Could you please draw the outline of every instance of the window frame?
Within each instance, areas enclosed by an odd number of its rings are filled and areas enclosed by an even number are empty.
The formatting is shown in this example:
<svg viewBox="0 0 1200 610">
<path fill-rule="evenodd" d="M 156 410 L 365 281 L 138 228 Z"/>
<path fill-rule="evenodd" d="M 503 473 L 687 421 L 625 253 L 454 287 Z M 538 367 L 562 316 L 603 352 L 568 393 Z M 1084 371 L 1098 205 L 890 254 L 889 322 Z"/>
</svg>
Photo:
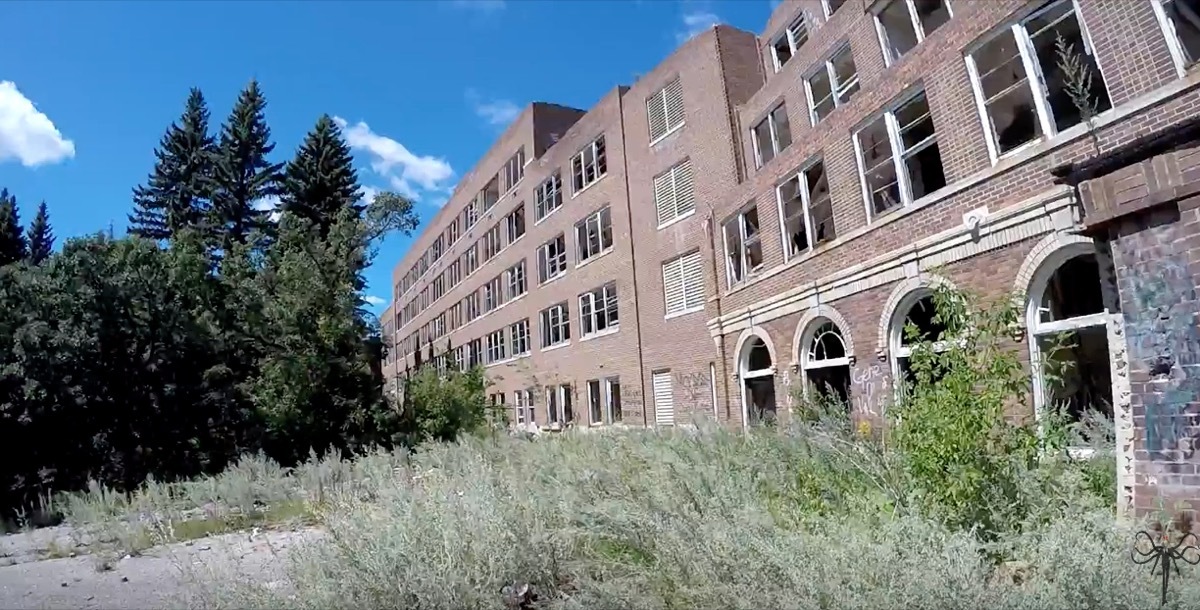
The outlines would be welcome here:
<svg viewBox="0 0 1200 610">
<path fill-rule="evenodd" d="M 677 75 L 661 88 L 646 99 L 646 106 L 648 126 L 649 144 L 652 147 L 686 125 L 686 109 L 684 105 L 681 77 Z M 679 100 L 679 123 L 671 125 L 671 106 L 668 100 L 668 93 L 673 89 L 678 92 Z M 664 131 L 658 135 L 654 135 L 654 125 L 651 119 L 652 115 L 651 109 L 652 105 L 660 106 L 662 111 Z"/>
<path fill-rule="evenodd" d="M 784 29 L 768 43 L 770 47 L 770 55 L 774 69 L 774 73 L 779 73 L 787 62 L 796 57 L 800 48 L 809 40 L 808 22 L 807 15 L 803 8 Z M 786 39 L 791 54 L 787 61 L 780 62 L 777 51 L 777 44 Z M 801 26 L 805 40 L 798 45 L 795 40 L 796 36 L 795 26 Z"/>
<path fill-rule="evenodd" d="M 508 326 L 509 352 L 509 359 L 515 359 L 530 355 L 532 352 L 532 336 L 529 318 L 524 318 L 513 323 Z M 523 345 L 524 349 L 518 350 Z M 523 338 L 523 342 L 518 340 Z"/>
<path fill-rule="evenodd" d="M 727 289 L 732 289 L 747 282 L 750 278 L 759 273 L 766 267 L 765 255 L 760 254 L 763 260 L 753 269 L 748 268 L 746 254 L 748 241 L 745 216 L 751 209 L 755 209 L 757 216 L 757 201 L 744 206 L 722 224 L 723 255 L 725 259 Z M 736 220 L 741 246 L 738 251 L 742 265 L 743 273 L 741 278 L 734 280 L 733 267 L 733 262 L 730 258 L 728 234 L 728 226 Z M 761 216 L 759 215 L 759 225 L 756 229 L 754 237 L 759 242 L 761 254 Z"/>
<path fill-rule="evenodd" d="M 545 350 L 571 344 L 570 327 L 570 307 L 566 301 L 561 301 L 545 308 L 539 312 L 539 332 L 541 349 Z M 559 337 L 559 341 L 553 341 L 554 331 L 557 327 Z M 555 326 L 554 313 L 558 313 L 557 326 Z"/>
<path fill-rule="evenodd" d="M 787 106 L 786 101 L 782 101 L 775 105 L 759 120 L 754 123 L 750 129 L 753 153 L 756 164 L 756 169 L 761 169 L 767 164 L 779 157 L 782 152 L 791 146 L 793 141 L 790 117 L 787 113 Z M 758 133 L 758 129 L 765 121 L 768 126 L 768 132 L 771 138 L 771 144 L 773 152 L 771 159 L 765 161 L 762 159 L 761 148 Z M 779 137 L 775 112 L 782 110 L 788 124 L 789 141 L 787 146 L 779 147 Z"/>
<path fill-rule="evenodd" d="M 536 187 L 534 196 L 535 220 L 535 227 L 556 211 L 562 208 L 564 203 L 563 192 L 563 184 L 561 176 L 561 170 L 556 170 Z"/>
<path fill-rule="evenodd" d="M 852 139 L 867 220 L 868 224 L 894 212 L 911 206 L 916 202 L 931 196 L 938 191 L 932 191 L 919 198 L 913 199 L 911 180 L 904 161 L 909 158 L 940 142 L 939 136 L 926 89 L 919 84 L 890 103 L 881 111 L 872 115 L 869 120 L 863 122 L 852 134 Z M 873 199 L 867 177 L 866 161 L 861 142 L 860 135 L 882 118 L 885 124 L 892 164 L 900 195 L 900 204 L 879 212 L 874 212 Z M 896 114 L 900 110 L 920 97 L 924 98 L 929 114 L 929 119 L 934 125 L 933 135 L 907 149 L 902 149 L 903 141 L 899 123 Z M 945 168 L 943 159 L 943 173 Z"/>
<path fill-rule="evenodd" d="M 1190 63 L 1186 62 L 1185 51 L 1174 20 L 1168 15 L 1163 5 L 1173 1 L 1177 2 L 1180 0 L 1150 0 L 1156 18 L 1163 33 L 1168 50 L 1176 69 L 1178 77 L 1184 78 L 1190 70 L 1200 65 L 1200 57 Z"/>
<path fill-rule="evenodd" d="M 853 56 L 853 52 L 848 39 L 839 44 L 815 67 L 809 70 L 802 79 L 804 84 L 805 95 L 807 102 L 810 126 L 815 126 L 841 107 L 849 103 L 861 89 L 861 82 L 857 68 L 857 63 Z M 812 81 L 818 74 L 823 72 L 830 85 L 829 99 L 833 100 L 834 106 L 824 118 L 817 115 L 817 101 L 814 97 L 812 86 Z M 836 73 L 835 60 L 843 53 L 849 53 L 851 61 L 854 65 L 854 77 L 845 83 L 840 83 Z"/>
<path fill-rule="evenodd" d="M 664 301 L 664 319 L 671 319 L 698 312 L 704 311 L 707 297 L 703 271 L 703 256 L 699 248 L 667 260 L 662 263 L 662 274 Z M 693 256 L 699 258 L 699 283 L 698 287 L 700 301 L 699 305 L 689 307 L 688 304 L 693 291 L 689 289 L 687 261 Z M 670 294 L 668 270 L 673 265 L 678 268 L 680 286 L 679 290 L 682 306 L 673 311 L 669 300 Z"/>
<path fill-rule="evenodd" d="M 618 332 L 620 328 L 619 298 L 615 279 L 579 295 L 577 301 L 579 309 L 580 339 L 584 340 L 595 337 L 602 336 Z M 600 320 L 604 321 L 604 328 L 598 330 Z M 592 328 L 588 330 L 589 323 Z"/>
<path fill-rule="evenodd" d="M 899 60 L 922 44 L 929 34 L 925 32 L 918 13 L 916 9 L 914 0 L 885 0 L 872 9 L 872 16 L 885 66 L 890 67 L 896 64 Z M 882 13 L 897 2 L 904 3 L 916 40 L 912 48 L 902 54 L 893 57 L 886 29 L 881 19 Z M 945 7 L 948 16 L 945 25 L 955 17 L 950 0 L 939 0 Z"/>
<path fill-rule="evenodd" d="M 576 246 L 576 266 L 579 267 L 612 251 L 614 247 L 614 240 L 611 215 L 611 206 L 606 205 L 583 218 L 574 225 Z M 594 219 L 596 226 L 598 250 L 585 254 L 584 250 L 590 243 L 588 231 Z M 607 228 L 608 244 L 604 244 L 605 228 L 604 218 L 608 218 Z"/>
<path fill-rule="evenodd" d="M 601 134 L 586 145 L 571 157 L 570 163 L 572 180 L 572 199 L 608 175 L 606 136 Z M 586 160 L 589 152 L 591 154 L 594 176 L 591 181 L 587 181 L 587 174 L 588 164 Z M 577 163 L 579 170 L 579 183 L 575 181 Z"/>
<path fill-rule="evenodd" d="M 567 241 L 564 233 L 560 233 L 539 246 L 537 250 L 537 258 L 539 286 L 544 285 L 565 276 L 567 272 Z M 552 259 L 548 252 L 551 245 L 561 240 L 560 252 Z M 556 265 L 561 268 L 556 274 L 550 274 L 551 260 L 558 261 Z"/>
</svg>

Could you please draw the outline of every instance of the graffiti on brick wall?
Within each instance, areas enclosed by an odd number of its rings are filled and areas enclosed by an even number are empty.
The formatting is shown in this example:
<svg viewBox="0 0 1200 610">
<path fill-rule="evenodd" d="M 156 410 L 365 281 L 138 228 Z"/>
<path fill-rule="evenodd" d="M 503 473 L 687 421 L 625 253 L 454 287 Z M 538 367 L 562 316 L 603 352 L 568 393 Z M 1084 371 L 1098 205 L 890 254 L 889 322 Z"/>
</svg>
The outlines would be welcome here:
<svg viewBox="0 0 1200 610">
<path fill-rule="evenodd" d="M 857 410 L 861 413 L 882 416 L 886 407 L 890 385 L 887 365 L 880 363 L 873 363 L 868 365 L 861 365 L 851 369 L 851 393 L 852 399 L 856 404 Z"/>
<path fill-rule="evenodd" d="M 683 401 L 684 410 L 697 411 L 702 411 L 705 406 L 711 408 L 711 391 L 709 377 L 706 372 L 687 373 L 677 372 L 673 376 L 673 382 L 679 396 Z"/>
<path fill-rule="evenodd" d="M 1176 238 L 1173 224 L 1149 228 L 1132 235 L 1120 238 L 1118 245 L 1126 275 L 1121 281 L 1121 293 L 1131 371 L 1146 382 L 1143 391 L 1136 391 L 1135 404 L 1140 401 L 1145 411 L 1145 443 L 1150 459 L 1163 465 L 1191 460 L 1200 440 L 1200 416 L 1192 407 L 1200 394 L 1200 331 L 1194 321 L 1196 297 L 1195 278 L 1188 271 L 1184 257 L 1169 251 Z"/>
<path fill-rule="evenodd" d="M 627 387 L 623 386 L 621 398 L 622 406 L 622 411 L 625 417 L 635 419 L 641 419 L 644 409 L 643 398 L 641 388 L 632 385 Z"/>
</svg>

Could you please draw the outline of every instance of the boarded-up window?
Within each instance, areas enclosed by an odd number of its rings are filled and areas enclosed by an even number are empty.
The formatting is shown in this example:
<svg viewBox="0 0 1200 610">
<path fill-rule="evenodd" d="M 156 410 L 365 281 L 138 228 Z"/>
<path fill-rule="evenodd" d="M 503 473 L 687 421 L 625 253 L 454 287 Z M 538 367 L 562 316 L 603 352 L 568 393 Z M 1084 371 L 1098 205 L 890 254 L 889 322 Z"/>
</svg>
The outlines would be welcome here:
<svg viewBox="0 0 1200 610">
<path fill-rule="evenodd" d="M 695 198 L 692 162 L 688 159 L 655 178 L 654 183 L 655 200 L 658 222 L 661 226 L 695 210 Z"/>
<path fill-rule="evenodd" d="M 649 127 L 649 135 L 652 143 L 684 124 L 684 108 L 680 78 L 677 77 L 663 88 L 648 98 L 646 102 Z"/>
<path fill-rule="evenodd" d="M 671 371 L 659 371 L 652 374 L 652 378 L 655 412 L 655 421 L 658 426 L 673 426 L 675 422 L 675 415 L 673 401 L 673 391 Z"/>
<path fill-rule="evenodd" d="M 665 299 L 665 314 L 669 316 L 703 309 L 705 298 L 701 253 L 697 250 L 663 263 L 663 276 Z"/>
</svg>

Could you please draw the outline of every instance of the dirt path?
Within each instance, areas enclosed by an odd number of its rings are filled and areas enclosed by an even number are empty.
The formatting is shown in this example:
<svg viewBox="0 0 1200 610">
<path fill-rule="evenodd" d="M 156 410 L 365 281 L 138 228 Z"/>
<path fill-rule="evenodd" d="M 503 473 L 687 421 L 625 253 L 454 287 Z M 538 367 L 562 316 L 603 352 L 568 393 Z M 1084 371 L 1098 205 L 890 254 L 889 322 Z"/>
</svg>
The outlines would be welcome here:
<svg viewBox="0 0 1200 610">
<path fill-rule="evenodd" d="M 110 570 L 99 572 L 94 557 L 86 555 L 56 559 L 28 560 L 0 568 L 0 609 L 56 608 L 69 609 L 107 608 L 146 609 L 197 607 L 192 600 L 196 586 L 225 580 L 236 574 L 240 578 L 265 583 L 283 583 L 286 554 L 299 543 L 318 537 L 321 533 L 313 528 L 294 531 L 271 531 L 254 534 L 235 533 L 157 547 L 137 557 L 129 557 L 113 562 Z M 18 547 L 25 542 L 8 540 L 4 547 Z"/>
</svg>

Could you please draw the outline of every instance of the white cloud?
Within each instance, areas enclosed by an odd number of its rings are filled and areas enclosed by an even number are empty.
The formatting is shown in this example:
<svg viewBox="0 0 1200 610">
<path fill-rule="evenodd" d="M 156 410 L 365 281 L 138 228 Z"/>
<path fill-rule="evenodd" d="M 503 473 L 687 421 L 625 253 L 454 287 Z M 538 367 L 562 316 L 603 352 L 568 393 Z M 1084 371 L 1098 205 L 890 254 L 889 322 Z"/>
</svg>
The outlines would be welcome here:
<svg viewBox="0 0 1200 610">
<path fill-rule="evenodd" d="M 505 127 L 514 120 L 523 109 L 512 101 L 501 99 L 486 101 L 473 89 L 468 89 L 466 93 L 467 100 L 471 104 L 476 115 L 483 119 L 490 125 L 498 127 Z"/>
<path fill-rule="evenodd" d="M 713 12 L 705 10 L 696 10 L 683 14 L 682 21 L 683 30 L 677 33 L 677 41 L 681 43 L 721 22 L 719 17 Z"/>
<path fill-rule="evenodd" d="M 491 12 L 501 10 L 506 7 L 506 0 L 451 0 L 450 5 L 456 8 L 470 9 L 482 12 Z"/>
<path fill-rule="evenodd" d="M 23 166 L 32 168 L 40 165 L 57 163 L 75 156 L 75 146 L 73 141 L 65 138 L 45 114 L 37 110 L 32 101 L 25 97 L 12 81 L 0 81 L 0 163 L 12 160 L 19 161 Z"/>
<path fill-rule="evenodd" d="M 377 296 L 369 295 L 362 299 L 367 303 L 373 306 L 381 306 L 386 303 L 385 299 Z"/>
<path fill-rule="evenodd" d="M 347 143 L 353 150 L 366 152 L 369 157 L 371 169 L 378 178 L 386 182 L 389 188 L 415 201 L 422 201 L 428 196 L 436 196 L 451 193 L 454 170 L 444 158 L 425 155 L 416 155 L 396 140 L 373 132 L 365 122 L 358 122 L 352 125 L 339 116 L 333 118 L 342 130 Z M 379 189 L 375 187 L 366 187 L 363 193 L 364 197 L 373 198 Z"/>
</svg>

